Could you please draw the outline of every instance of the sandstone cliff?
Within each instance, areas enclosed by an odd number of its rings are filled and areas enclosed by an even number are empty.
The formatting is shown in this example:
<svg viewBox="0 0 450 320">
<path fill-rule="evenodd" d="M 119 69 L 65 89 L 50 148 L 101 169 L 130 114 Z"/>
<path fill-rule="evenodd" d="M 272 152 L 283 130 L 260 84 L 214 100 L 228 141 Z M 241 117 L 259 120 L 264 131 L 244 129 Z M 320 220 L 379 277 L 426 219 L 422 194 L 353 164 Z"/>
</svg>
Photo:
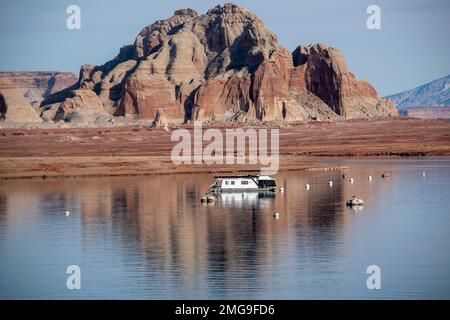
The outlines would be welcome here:
<svg viewBox="0 0 450 320">
<path fill-rule="evenodd" d="M 43 99 L 57 92 L 73 85 L 77 82 L 77 77 L 74 73 L 58 72 L 0 72 L 0 117 L 13 122 L 39 122 L 43 120 L 39 117 L 40 112 L 39 107 Z"/>
<path fill-rule="evenodd" d="M 295 49 L 293 53 L 293 60 L 296 67 L 303 67 L 305 71 L 305 82 L 307 90 L 317 96 L 331 108 L 336 113 L 346 118 L 387 117 L 398 115 L 396 109 L 393 104 L 388 101 L 379 98 L 374 88 L 366 81 L 357 80 L 353 74 L 348 70 L 343 57 L 339 50 L 322 44 L 306 46 L 300 46 Z"/>
<path fill-rule="evenodd" d="M 317 120 L 333 120 L 341 117 L 349 118 L 397 116 L 397 112 L 393 105 L 379 98 L 370 83 L 356 80 L 354 75 L 348 71 L 343 58 L 338 50 L 324 45 L 300 46 L 292 53 L 277 43 L 277 38 L 255 14 L 232 4 L 214 7 L 202 16 L 191 9 L 177 10 L 171 18 L 158 21 L 144 28 L 137 36 L 133 45 L 123 47 L 115 58 L 101 66 L 89 65 L 82 66 L 76 87 L 48 97 L 42 104 L 48 118 L 70 120 L 70 114 L 87 110 L 118 116 L 124 116 L 152 120 L 164 116 L 164 121 L 178 123 L 194 120 L 228 121 L 265 120 L 288 121 Z"/>
</svg>

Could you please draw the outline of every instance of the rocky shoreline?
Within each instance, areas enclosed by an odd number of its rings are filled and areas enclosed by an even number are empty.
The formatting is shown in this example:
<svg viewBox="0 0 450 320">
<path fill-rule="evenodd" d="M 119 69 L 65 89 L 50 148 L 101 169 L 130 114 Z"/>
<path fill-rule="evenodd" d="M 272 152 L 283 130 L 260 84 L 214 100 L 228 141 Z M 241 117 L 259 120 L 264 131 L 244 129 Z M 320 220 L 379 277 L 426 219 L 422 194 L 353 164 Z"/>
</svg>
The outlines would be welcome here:
<svg viewBox="0 0 450 320">
<path fill-rule="evenodd" d="M 0 178 L 55 177 L 80 176 L 133 175 L 204 172 L 241 172 L 260 169 L 256 167 L 232 165 L 174 165 L 169 157 L 174 144 L 170 139 L 171 133 L 176 127 L 169 127 L 165 129 L 151 128 L 147 125 L 104 128 L 52 128 L 0 129 Z M 438 120 L 400 119 L 386 120 L 345 120 L 334 122 L 317 122 L 280 127 L 280 171 L 319 168 L 324 168 L 323 160 L 332 157 L 336 159 L 351 157 L 394 157 L 417 156 L 450 156 L 450 121 Z M 211 126 L 223 130 L 223 126 Z M 184 127 L 190 130 L 192 126 L 187 125 Z"/>
</svg>

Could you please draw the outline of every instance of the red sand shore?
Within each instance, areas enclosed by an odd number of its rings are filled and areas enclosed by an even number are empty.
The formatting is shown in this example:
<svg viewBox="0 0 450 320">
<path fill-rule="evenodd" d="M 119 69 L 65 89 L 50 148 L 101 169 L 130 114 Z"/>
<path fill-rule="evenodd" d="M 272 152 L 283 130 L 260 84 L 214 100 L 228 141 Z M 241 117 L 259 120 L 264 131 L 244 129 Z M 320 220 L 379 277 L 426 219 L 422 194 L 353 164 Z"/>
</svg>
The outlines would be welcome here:
<svg viewBox="0 0 450 320">
<path fill-rule="evenodd" d="M 155 129 L 140 127 L 122 127 L 118 128 L 19 129 L 0 129 L 0 178 L 50 177 L 61 176 L 124 175 L 197 172 L 235 172 L 252 170 L 258 168 L 247 165 L 216 165 L 212 166 L 200 165 L 187 165 L 177 166 L 170 161 L 170 152 L 176 143 L 170 141 L 171 130 Z M 396 119 L 394 120 L 350 120 L 327 123 L 319 122 L 280 128 L 280 170 L 302 169 L 320 167 L 319 159 L 324 156 L 358 157 L 373 156 L 450 156 L 450 121 L 439 120 Z M 185 127 L 192 130 L 192 126 Z"/>
</svg>

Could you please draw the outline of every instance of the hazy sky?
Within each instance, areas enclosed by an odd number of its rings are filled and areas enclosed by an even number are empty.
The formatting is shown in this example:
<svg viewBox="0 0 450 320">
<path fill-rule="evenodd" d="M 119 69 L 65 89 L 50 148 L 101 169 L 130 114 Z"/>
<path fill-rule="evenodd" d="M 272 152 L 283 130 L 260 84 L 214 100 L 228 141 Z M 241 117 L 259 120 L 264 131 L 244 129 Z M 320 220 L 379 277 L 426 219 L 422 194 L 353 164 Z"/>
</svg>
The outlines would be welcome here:
<svg viewBox="0 0 450 320">
<path fill-rule="evenodd" d="M 450 27 L 450 0 L 342 0 L 338 1 L 312 0 L 234 0 L 235 3 L 256 13 L 278 37 L 280 43 L 292 51 L 299 44 L 323 43 L 339 48 L 343 53 L 349 67 L 358 78 L 370 81 L 381 95 L 386 95 L 414 87 L 450 73 Z M 142 0 L 113 1 L 109 0 L 21 0 L 7 1 L 1 0 L 0 5 L 0 71 L 22 70 L 67 71 L 78 72 L 80 65 L 85 63 L 102 64 L 116 55 L 120 46 L 131 43 L 142 28 L 156 20 L 170 17 L 175 9 L 191 7 L 201 14 L 218 4 L 231 1 L 205 0 L 166 0 L 162 1 Z M 371 31 L 366 28 L 367 6 L 375 4 L 381 8 L 381 30 Z M 67 8 L 71 3 L 81 7 L 81 30 L 70 30 L 66 28 Z"/>
</svg>

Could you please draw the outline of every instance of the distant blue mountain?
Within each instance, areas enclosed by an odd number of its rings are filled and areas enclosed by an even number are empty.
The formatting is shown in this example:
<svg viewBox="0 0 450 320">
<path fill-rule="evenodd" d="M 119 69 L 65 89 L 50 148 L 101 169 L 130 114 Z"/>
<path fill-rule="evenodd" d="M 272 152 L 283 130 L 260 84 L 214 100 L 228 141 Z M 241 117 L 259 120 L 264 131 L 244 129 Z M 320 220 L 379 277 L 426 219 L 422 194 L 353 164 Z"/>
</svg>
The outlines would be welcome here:
<svg viewBox="0 0 450 320">
<path fill-rule="evenodd" d="M 385 97 L 386 99 L 390 99 L 396 106 L 399 109 L 404 109 L 418 107 L 450 107 L 450 75 L 446 76 L 430 82 L 413 89 L 392 95 Z"/>
</svg>

